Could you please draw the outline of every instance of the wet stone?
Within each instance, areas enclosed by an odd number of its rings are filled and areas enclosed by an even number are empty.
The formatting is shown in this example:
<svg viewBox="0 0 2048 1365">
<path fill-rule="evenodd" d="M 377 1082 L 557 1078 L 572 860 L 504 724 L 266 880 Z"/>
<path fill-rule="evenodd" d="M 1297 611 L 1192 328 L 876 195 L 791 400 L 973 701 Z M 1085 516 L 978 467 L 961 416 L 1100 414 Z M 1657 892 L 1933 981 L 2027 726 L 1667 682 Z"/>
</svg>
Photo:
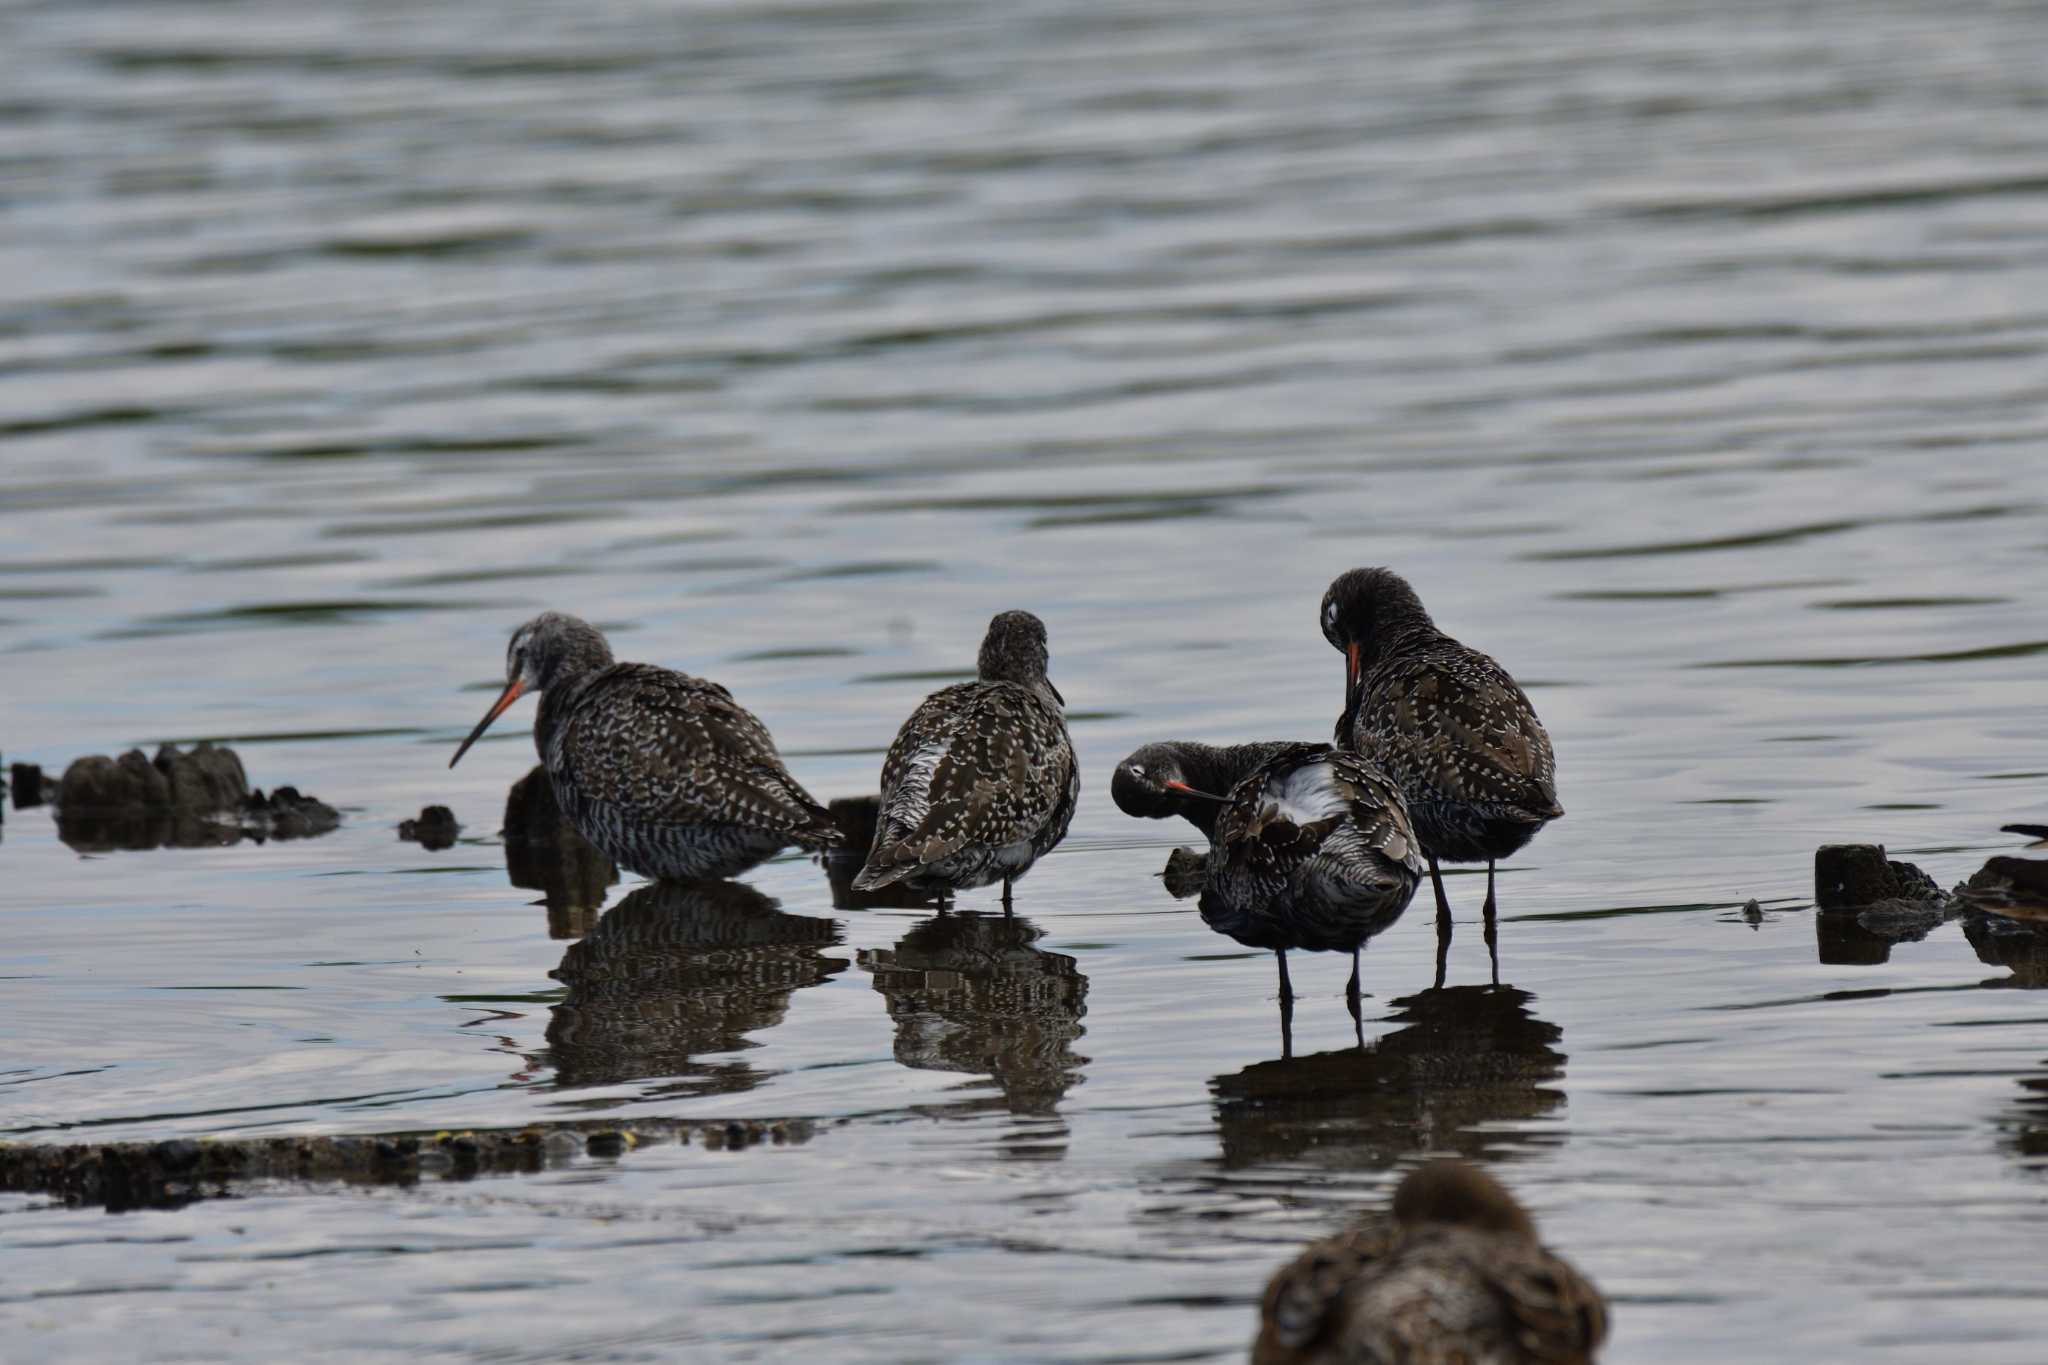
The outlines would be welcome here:
<svg viewBox="0 0 2048 1365">
<path fill-rule="evenodd" d="M 607 1131 L 589 1134 L 585 1148 L 592 1157 L 613 1158 L 623 1155 L 627 1146 L 624 1134 L 616 1131 Z"/>
<path fill-rule="evenodd" d="M 1179 847 L 1170 853 L 1162 875 L 1166 890 L 1178 900 L 1199 894 L 1206 883 L 1207 867 L 1207 854 L 1187 847 Z"/>
<path fill-rule="evenodd" d="M 398 828 L 398 835 L 401 840 L 417 843 L 429 851 L 443 850 L 454 845 L 461 827 L 448 806 L 431 805 L 423 808 L 418 816 L 401 822 Z"/>
<path fill-rule="evenodd" d="M 13 806 L 16 810 L 42 805 L 46 799 L 44 772 L 39 765 L 17 762 L 10 766 L 10 786 Z"/>
<path fill-rule="evenodd" d="M 1815 856 L 1815 901 L 1821 910 L 1850 910 L 1873 906 L 1889 900 L 1942 903 L 1947 895 L 1923 872 L 1911 863 L 1887 859 L 1883 845 L 1843 845 L 1819 846 Z"/>
</svg>

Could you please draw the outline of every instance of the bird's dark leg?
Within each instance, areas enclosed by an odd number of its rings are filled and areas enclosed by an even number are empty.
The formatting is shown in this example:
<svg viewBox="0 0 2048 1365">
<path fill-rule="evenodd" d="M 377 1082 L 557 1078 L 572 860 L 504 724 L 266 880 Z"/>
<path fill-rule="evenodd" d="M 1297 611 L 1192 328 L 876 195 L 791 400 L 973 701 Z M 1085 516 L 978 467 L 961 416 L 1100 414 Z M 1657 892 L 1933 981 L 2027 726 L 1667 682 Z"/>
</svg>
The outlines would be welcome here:
<svg viewBox="0 0 2048 1365">
<path fill-rule="evenodd" d="M 1002 904 L 1006 918 L 1013 917 L 1012 902 L 1011 880 L 1007 875 L 1003 881 Z"/>
<path fill-rule="evenodd" d="M 1451 914 L 1447 897 L 1442 881 L 1437 858 L 1432 853 L 1427 859 L 1436 899 L 1438 940 L 1436 986 L 1440 988 L 1444 985 L 1449 947 L 1453 934 Z"/>
<path fill-rule="evenodd" d="M 1291 1027 L 1293 1008 L 1293 992 L 1289 978 L 1284 950 L 1276 950 L 1279 966 L 1281 988 L 1279 1003 L 1283 1053 L 1283 1059 L 1292 1057 L 1292 1042 Z"/>
<path fill-rule="evenodd" d="M 1492 983 L 1496 988 L 1499 984 L 1497 938 L 1497 911 L 1494 874 L 1495 870 L 1495 861 L 1489 858 L 1487 889 L 1483 912 L 1483 935 L 1488 949 L 1492 975 Z"/>
<path fill-rule="evenodd" d="M 1280 987 L 1280 998 L 1283 1004 L 1291 1004 L 1294 995 L 1284 949 L 1276 949 L 1276 955 Z"/>
</svg>

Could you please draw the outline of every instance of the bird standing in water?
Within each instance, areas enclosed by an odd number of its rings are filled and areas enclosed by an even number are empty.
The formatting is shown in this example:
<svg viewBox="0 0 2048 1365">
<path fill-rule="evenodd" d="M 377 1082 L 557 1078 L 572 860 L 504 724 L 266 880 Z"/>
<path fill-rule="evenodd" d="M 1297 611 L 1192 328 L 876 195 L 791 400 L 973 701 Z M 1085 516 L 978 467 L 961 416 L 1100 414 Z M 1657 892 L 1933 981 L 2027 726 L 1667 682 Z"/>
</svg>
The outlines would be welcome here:
<svg viewBox="0 0 2048 1365">
<path fill-rule="evenodd" d="M 824 848 L 841 838 L 828 812 L 788 773 L 765 726 L 717 683 L 653 665 L 615 662 L 603 634 L 577 617 L 549 611 L 518 627 L 507 646 L 507 687 L 451 758 L 451 769 L 500 714 L 526 692 L 542 694 L 533 735 L 558 803 L 576 830 L 619 865 L 656 879 L 728 878 L 788 846 Z"/>
<path fill-rule="evenodd" d="M 1186 741 L 1148 744 L 1122 761 L 1112 782 L 1112 797 L 1126 813 L 1152 818 L 1182 815 L 1211 836 L 1203 872 L 1200 911 L 1208 926 L 1247 945 L 1276 951 L 1285 1037 L 1293 994 L 1286 958 L 1288 949 L 1349 952 L 1353 959 L 1346 997 L 1356 1018 L 1360 996 L 1359 951 L 1367 940 L 1390 926 L 1405 909 L 1422 874 L 1421 852 L 1398 788 L 1357 754 L 1325 744 L 1274 742 L 1221 748 Z"/>
<path fill-rule="evenodd" d="M 1345 706 L 1336 726 L 1336 742 L 1364 754 L 1399 785 L 1427 859 L 1443 929 L 1451 920 L 1438 862 L 1487 862 L 1486 935 L 1490 949 L 1495 939 L 1495 862 L 1519 850 L 1548 822 L 1565 814 L 1557 799 L 1552 744 L 1526 695 L 1500 663 L 1440 632 L 1408 582 L 1387 568 L 1353 569 L 1334 580 L 1322 601 L 1321 622 L 1326 639 L 1347 658 Z"/>
<path fill-rule="evenodd" d="M 1510 1193 L 1488 1174 L 1460 1161 L 1442 1159 L 1408 1174 L 1395 1193 L 1391 1215 L 1367 1219 L 1349 1230 L 1314 1244 L 1272 1278 L 1262 1302 L 1260 1329 L 1251 1353 L 1252 1365 L 1589 1365 L 1607 1334 L 1606 1304 L 1599 1290 L 1569 1263 L 1539 1243 L 1533 1220 Z"/>
<path fill-rule="evenodd" d="M 1002 882 L 1005 909 L 1011 904 L 1011 884 L 1066 835 L 1079 795 L 1078 767 L 1063 715 L 1064 700 L 1047 676 L 1047 635 L 1042 621 L 1027 611 L 1006 611 L 993 617 L 979 650 L 976 679 L 941 689 L 927 697 L 905 722 L 885 758 L 876 834 L 865 866 L 851 885 L 868 892 L 900 882 L 945 893 Z"/>
</svg>

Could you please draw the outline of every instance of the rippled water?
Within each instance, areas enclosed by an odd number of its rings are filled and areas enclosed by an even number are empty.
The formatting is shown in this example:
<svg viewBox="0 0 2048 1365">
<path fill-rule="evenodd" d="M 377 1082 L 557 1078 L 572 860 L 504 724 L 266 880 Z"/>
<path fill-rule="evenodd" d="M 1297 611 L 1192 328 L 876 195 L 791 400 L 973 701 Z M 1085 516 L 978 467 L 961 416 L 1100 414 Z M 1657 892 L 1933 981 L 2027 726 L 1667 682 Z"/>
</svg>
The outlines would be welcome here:
<svg viewBox="0 0 2048 1365">
<path fill-rule="evenodd" d="M 2048 22 L 2034 6 L 1075 4 L 49 4 L 0 8 L 0 749 L 45 765 L 168 739 L 231 738 L 261 787 L 289 781 L 345 808 L 342 831 L 313 841 L 77 856 L 40 809 L 7 811 L 0 853 L 0 1133 L 13 1142 L 434 1129 L 598 1116 L 817 1120 L 810 1141 L 737 1152 L 666 1143 L 522 1176 L 393 1187 L 254 1185 L 237 1199 L 120 1216 L 0 1195 L 0 1310 L 11 1358 L 430 1358 L 1231 1359 L 1270 1267 L 1383 1192 L 1405 1159 L 1447 1148 L 1498 1162 L 1547 1230 L 1616 1299 L 1613 1361 L 2037 1359 L 2048 977 L 1951 925 L 1898 945 L 1817 923 L 1808 902 L 1816 843 L 1881 840 L 1952 884 L 2042 805 L 2048 549 Z M 704 904 L 614 885 L 602 916 L 511 884 L 498 819 L 533 751 L 508 723 L 451 773 L 446 757 L 489 699 L 510 626 L 545 604 L 601 621 L 621 653 L 716 676 L 772 726 L 798 775 L 822 797 L 873 791 L 882 747 L 922 692 L 964 670 L 993 609 L 1041 613 L 1088 780 L 1071 838 L 1019 887 L 1020 922 L 834 907 L 818 867 L 786 857 Z M 1568 810 L 1502 877 L 1501 989 L 1491 991 L 1469 875 L 1443 990 L 1429 914 L 1411 914 L 1367 951 L 1366 1049 L 1355 1047 L 1335 958 L 1298 963 L 1294 1058 L 1281 1061 L 1271 961 L 1209 934 L 1154 876 L 1185 830 L 1123 820 L 1107 800 L 1108 765 L 1142 740 L 1324 734 L 1343 674 L 1313 617 L 1328 578 L 1360 562 L 1398 565 L 1449 628 L 1522 676 L 1555 737 Z M 466 835 L 438 854 L 395 841 L 394 824 L 430 801 L 453 805 Z"/>
</svg>

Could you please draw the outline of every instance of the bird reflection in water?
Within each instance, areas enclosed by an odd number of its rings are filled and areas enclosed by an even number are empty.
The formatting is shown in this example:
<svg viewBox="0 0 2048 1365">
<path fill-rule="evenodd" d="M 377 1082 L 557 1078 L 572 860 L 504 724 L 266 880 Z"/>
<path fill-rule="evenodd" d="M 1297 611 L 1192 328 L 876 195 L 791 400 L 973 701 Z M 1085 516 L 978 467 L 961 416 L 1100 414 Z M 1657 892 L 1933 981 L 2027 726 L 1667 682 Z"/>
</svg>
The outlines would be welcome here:
<svg viewBox="0 0 2048 1365">
<path fill-rule="evenodd" d="M 508 790 L 503 823 L 504 852 L 509 880 L 514 887 L 542 892 L 552 939 L 579 938 L 590 931 L 609 888 L 617 879 L 617 869 L 610 859 L 581 836 L 560 811 L 544 767 L 536 765 Z"/>
<path fill-rule="evenodd" d="M 554 1011 L 546 1035 L 558 1086 L 566 1088 L 658 1079 L 645 1098 L 681 1097 L 750 1090 L 767 1077 L 742 1059 L 702 1060 L 760 1045 L 751 1036 L 781 1023 L 795 991 L 822 983 L 849 964 L 822 952 L 841 940 L 837 921 L 783 913 L 773 899 L 742 883 L 663 882 L 636 889 L 601 917 L 585 939 L 570 946 L 552 975 L 569 989 Z"/>
<path fill-rule="evenodd" d="M 1496 1160 L 1511 1149 L 1549 1141 L 1545 1135 L 1492 1128 L 1487 1125 L 1540 1120 L 1565 1104 L 1561 1083 L 1567 1056 L 1557 1048 L 1563 1031 L 1531 1013 L 1532 995 L 1512 987 L 1437 987 L 1395 1001 L 1387 1021 L 1400 1026 L 1366 1046 L 1262 1062 L 1210 1082 L 1225 1168 L 1303 1161 L 1333 1169 L 1382 1169 L 1415 1152 L 1450 1152 L 1472 1159 Z"/>
<path fill-rule="evenodd" d="M 1068 1089 L 1079 1082 L 1086 1059 L 1073 1053 L 1072 1044 L 1082 1036 L 1087 984 L 1073 957 L 1034 947 L 1043 932 L 1022 916 L 992 917 L 962 911 L 921 920 L 890 949 L 861 950 L 858 963 L 869 971 L 895 1025 L 894 1058 L 905 1067 L 988 1076 L 999 1094 L 947 1110 L 962 1116 L 1002 1109 L 1019 1116 L 1051 1117 Z M 1045 1156 L 1049 1149 L 1039 1140 L 1029 1154 Z M 1064 1124 L 1058 1127 L 1059 1146 L 1050 1153 L 1064 1151 Z"/>
</svg>

